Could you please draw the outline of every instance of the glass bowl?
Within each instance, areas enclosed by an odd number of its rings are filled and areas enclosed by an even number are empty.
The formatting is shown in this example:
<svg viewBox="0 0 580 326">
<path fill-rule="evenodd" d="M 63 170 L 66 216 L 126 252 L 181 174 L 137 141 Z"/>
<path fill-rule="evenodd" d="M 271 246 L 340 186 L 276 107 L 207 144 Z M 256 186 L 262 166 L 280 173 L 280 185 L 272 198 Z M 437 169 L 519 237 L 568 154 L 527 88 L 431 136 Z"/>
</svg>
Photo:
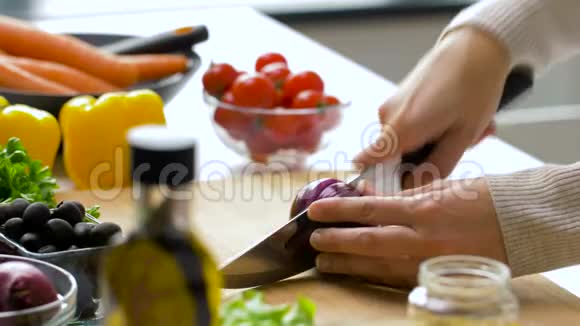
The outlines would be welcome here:
<svg viewBox="0 0 580 326">
<path fill-rule="evenodd" d="M 49 279 L 54 286 L 58 294 L 58 299 L 50 303 L 32 308 L 16 311 L 0 312 L 0 325 L 37 326 L 51 326 L 64 325 L 73 320 L 76 308 L 77 290 L 77 284 L 74 277 L 68 272 L 61 268 L 51 264 L 34 259 L 7 255 L 0 255 L 0 263 L 11 261 L 15 261 L 28 263 L 40 269 Z"/>
<path fill-rule="evenodd" d="M 103 247 L 81 248 L 73 250 L 60 251 L 51 253 L 38 253 L 29 251 L 17 242 L 12 240 L 0 232 L 0 254 L 23 257 L 29 258 L 55 265 L 69 272 L 76 280 L 76 287 L 79 288 L 75 290 L 76 302 L 76 309 L 75 316 L 76 320 L 85 321 L 99 320 L 102 318 L 100 306 L 100 296 L 98 284 L 98 274 L 100 266 L 100 260 L 107 247 Z M 89 214 L 84 214 L 86 218 L 94 223 L 101 223 Z M 0 326 L 4 325 L 0 322 Z"/>
<path fill-rule="evenodd" d="M 210 109 L 209 112 L 212 123 L 220 140 L 229 148 L 241 155 L 259 163 L 270 163 L 275 162 L 287 165 L 301 164 L 309 156 L 327 147 L 342 120 L 343 110 L 350 106 L 349 102 L 318 108 L 258 108 L 242 107 L 223 102 L 204 91 L 203 96 Z"/>
</svg>

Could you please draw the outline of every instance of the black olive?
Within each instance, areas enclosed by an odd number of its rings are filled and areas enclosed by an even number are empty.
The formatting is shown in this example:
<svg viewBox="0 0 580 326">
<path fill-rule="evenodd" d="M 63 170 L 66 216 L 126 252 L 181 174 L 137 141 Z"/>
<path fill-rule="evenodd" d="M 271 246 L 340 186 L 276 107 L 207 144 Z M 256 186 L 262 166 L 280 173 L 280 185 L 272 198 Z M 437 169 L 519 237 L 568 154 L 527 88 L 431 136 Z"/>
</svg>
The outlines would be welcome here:
<svg viewBox="0 0 580 326">
<path fill-rule="evenodd" d="M 49 209 L 47 205 L 43 203 L 33 203 L 26 208 L 22 217 L 25 225 L 27 229 L 32 230 L 37 230 L 44 226 L 50 218 L 51 214 Z"/>
<path fill-rule="evenodd" d="M 15 241 L 18 241 L 24 233 L 24 228 L 22 219 L 18 217 L 15 217 L 11 218 L 3 224 L 1 228 L 1 232 L 9 238 Z"/>
<path fill-rule="evenodd" d="M 89 247 L 91 244 L 90 234 L 92 229 L 97 225 L 92 223 L 80 222 L 82 223 L 78 223 L 74 226 L 74 230 L 76 241 L 77 246 L 81 247 Z"/>
<path fill-rule="evenodd" d="M 90 244 L 92 247 L 103 246 L 108 244 L 110 239 L 116 234 L 121 232 L 121 228 L 116 224 L 109 222 L 103 222 L 105 223 L 98 224 L 91 230 L 90 235 Z"/>
<path fill-rule="evenodd" d="M 79 210 L 80 211 L 82 216 L 86 215 L 85 214 L 85 209 L 84 205 L 77 201 L 62 201 L 58 204 L 57 205 L 57 209 L 66 203 L 71 203 L 75 205 Z"/>
<path fill-rule="evenodd" d="M 25 248 L 30 251 L 35 252 L 40 248 L 42 247 L 43 243 L 41 238 L 38 234 L 34 233 L 25 233 L 20 239 L 20 244 Z"/>
<path fill-rule="evenodd" d="M 98 303 L 93 301 L 93 299 L 89 297 L 87 300 L 82 300 L 83 302 L 82 306 L 79 302 L 79 307 L 76 309 L 81 311 L 80 314 L 79 318 L 86 319 L 93 319 L 99 307 Z M 78 301 L 80 302 L 81 300 Z"/>
<path fill-rule="evenodd" d="M 73 202 L 69 201 L 65 201 L 58 207 L 52 212 L 51 218 L 55 218 L 64 220 L 73 226 L 78 223 L 82 221 L 83 215 L 77 206 Z"/>
<path fill-rule="evenodd" d="M 5 223 L 6 221 L 12 217 L 14 217 L 9 214 L 11 214 L 10 210 L 9 205 L 2 204 L 1 206 L 0 204 L 0 225 Z"/>
<path fill-rule="evenodd" d="M 50 253 L 57 252 L 58 250 L 56 246 L 52 245 L 46 245 L 42 247 L 38 250 L 38 253 Z"/>
<path fill-rule="evenodd" d="M 86 212 L 85 207 L 80 202 L 76 201 L 71 201 L 71 203 L 72 203 L 78 208 L 81 213 L 81 216 L 83 216 L 83 218 Z"/>
<path fill-rule="evenodd" d="M 75 238 L 73 229 L 71 225 L 66 221 L 61 219 L 50 219 L 46 224 L 43 229 L 43 237 L 50 243 L 54 244 L 56 247 L 65 249 L 69 247 L 73 243 Z"/>
<path fill-rule="evenodd" d="M 20 198 L 16 198 L 11 204 L 10 202 L 9 208 L 11 212 L 12 215 L 9 217 L 22 217 L 25 210 L 30 204 L 26 199 Z"/>
</svg>

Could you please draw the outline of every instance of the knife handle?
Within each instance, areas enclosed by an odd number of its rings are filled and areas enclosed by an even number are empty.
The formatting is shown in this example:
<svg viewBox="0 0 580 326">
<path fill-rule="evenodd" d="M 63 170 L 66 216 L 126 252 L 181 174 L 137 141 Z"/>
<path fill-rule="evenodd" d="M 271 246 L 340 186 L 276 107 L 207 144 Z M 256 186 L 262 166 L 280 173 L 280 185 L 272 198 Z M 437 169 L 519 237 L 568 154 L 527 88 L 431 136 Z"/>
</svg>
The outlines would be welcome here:
<svg viewBox="0 0 580 326">
<path fill-rule="evenodd" d="M 193 45 L 206 41 L 209 36 L 207 27 L 202 25 L 178 28 L 174 30 L 147 37 L 137 37 L 125 39 L 120 41 L 101 46 L 100 49 L 115 54 L 143 54 L 147 53 L 152 54 L 190 51 Z"/>
<path fill-rule="evenodd" d="M 504 109 L 517 98 L 528 90 L 533 86 L 533 77 L 529 71 L 522 69 L 514 69 L 507 77 L 497 111 Z M 426 160 L 434 149 L 437 143 L 433 142 L 425 145 L 421 148 L 413 152 L 402 155 L 402 163 L 418 166 Z"/>
</svg>

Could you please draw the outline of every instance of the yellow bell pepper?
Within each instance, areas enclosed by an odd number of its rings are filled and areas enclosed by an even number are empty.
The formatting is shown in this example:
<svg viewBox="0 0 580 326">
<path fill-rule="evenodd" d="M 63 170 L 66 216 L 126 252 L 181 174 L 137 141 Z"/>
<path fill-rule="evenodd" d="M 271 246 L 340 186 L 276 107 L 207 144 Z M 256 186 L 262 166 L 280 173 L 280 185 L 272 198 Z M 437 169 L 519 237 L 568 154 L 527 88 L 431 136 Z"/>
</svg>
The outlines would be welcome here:
<svg viewBox="0 0 580 326">
<path fill-rule="evenodd" d="M 0 109 L 1 109 L 11 104 L 4 98 L 5 97 L 0 96 Z"/>
<path fill-rule="evenodd" d="M 10 105 L 5 98 L 0 97 L 0 144 L 4 144 L 12 137 L 19 137 L 28 153 L 32 159 L 41 161 L 43 165 L 52 168 L 61 141 L 61 137 L 59 125 L 55 117 L 46 111 L 41 110 L 20 104 Z"/>
<path fill-rule="evenodd" d="M 90 96 L 78 96 L 65 103 L 60 112 L 59 118 L 63 137 L 63 157 L 66 171 L 69 177 L 79 189 L 93 189 L 108 190 L 113 188 L 131 185 L 129 166 L 130 162 L 129 149 L 126 139 L 126 134 L 129 129 L 138 125 L 153 124 L 165 124 L 163 108 L 163 101 L 159 95 L 150 90 L 137 90 L 126 93 L 122 92 L 107 93 L 97 98 Z"/>
</svg>

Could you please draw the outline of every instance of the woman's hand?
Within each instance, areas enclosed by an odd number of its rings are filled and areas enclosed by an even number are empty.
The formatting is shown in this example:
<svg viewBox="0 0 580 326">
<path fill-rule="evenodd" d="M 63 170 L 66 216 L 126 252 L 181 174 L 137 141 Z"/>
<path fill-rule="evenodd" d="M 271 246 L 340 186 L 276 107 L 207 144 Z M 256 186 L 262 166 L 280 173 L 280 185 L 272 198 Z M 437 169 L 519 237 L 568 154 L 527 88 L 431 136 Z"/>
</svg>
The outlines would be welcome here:
<svg viewBox="0 0 580 326">
<path fill-rule="evenodd" d="M 425 258 L 451 254 L 467 254 L 489 257 L 503 262 L 507 260 L 502 236 L 486 180 L 482 178 L 469 180 L 449 181 L 438 181 L 423 187 L 406 191 L 395 197 L 364 197 L 323 199 L 312 204 L 309 209 L 309 215 L 312 220 L 323 222 L 355 222 L 370 226 L 358 228 L 326 228 L 316 230 L 312 235 L 310 241 L 313 247 L 321 252 L 316 261 L 317 268 L 322 272 L 354 275 L 363 277 L 373 281 L 395 286 L 409 286 L 415 284 L 419 265 Z"/>
<path fill-rule="evenodd" d="M 383 137 L 356 157 L 354 162 L 366 166 L 375 164 L 392 156 L 407 153 L 418 149 L 426 143 L 435 141 L 437 145 L 427 161 L 437 167 L 439 178 L 445 178 L 453 169 L 467 148 L 492 132 L 492 123 L 510 67 L 509 54 L 500 42 L 485 33 L 469 27 L 465 27 L 449 33 L 424 57 L 402 83 L 398 92 L 384 103 L 379 112 L 379 117 L 383 127 Z M 424 178 L 422 185 L 431 182 L 430 178 Z"/>
</svg>

